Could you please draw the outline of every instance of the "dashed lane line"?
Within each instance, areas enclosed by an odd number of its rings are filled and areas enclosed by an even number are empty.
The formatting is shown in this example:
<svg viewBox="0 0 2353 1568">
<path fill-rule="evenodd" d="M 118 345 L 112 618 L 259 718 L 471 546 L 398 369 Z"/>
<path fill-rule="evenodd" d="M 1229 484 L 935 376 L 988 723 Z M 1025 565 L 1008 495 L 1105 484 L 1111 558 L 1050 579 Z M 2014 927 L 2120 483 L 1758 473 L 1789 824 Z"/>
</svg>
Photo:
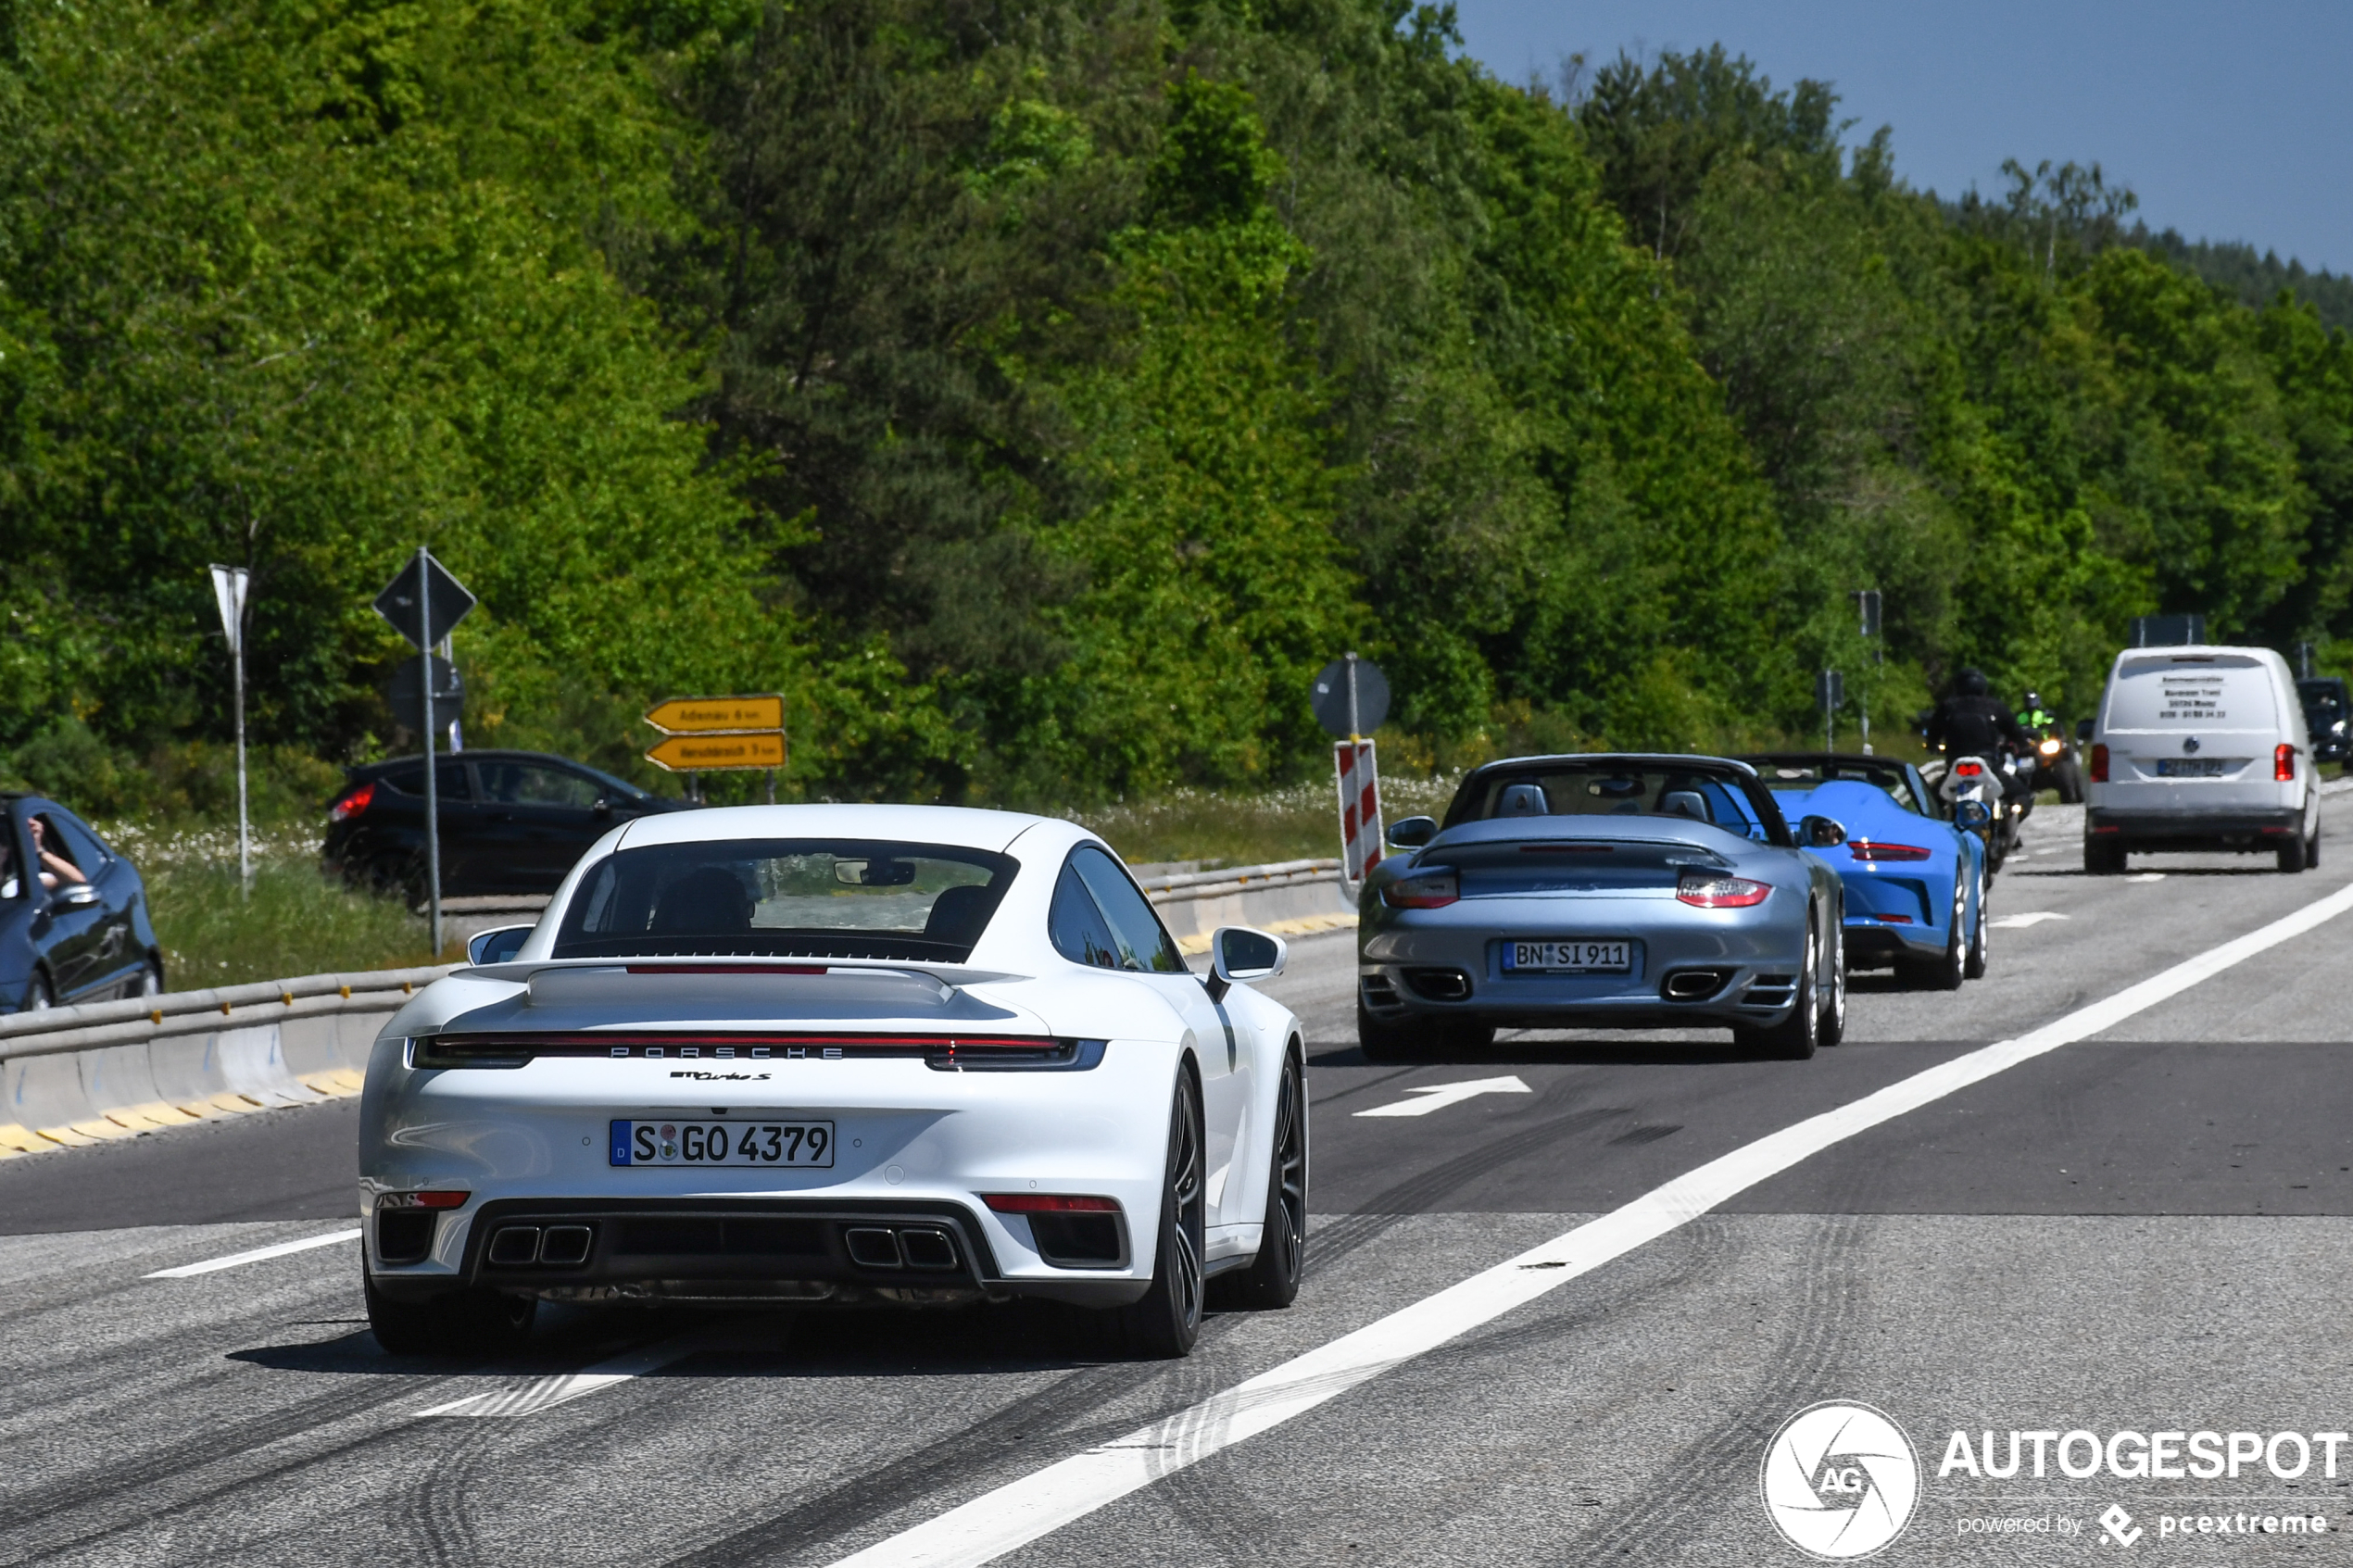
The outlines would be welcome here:
<svg viewBox="0 0 2353 1568">
<path fill-rule="evenodd" d="M 196 1276 L 336 1244 L 359 1239 L 363 1233 L 358 1227 L 272 1245 L 195 1263 L 153 1272 L 143 1277 L 149 1279 L 174 1279 Z"/>
<path fill-rule="evenodd" d="M 1217 1452 L 1290 1420 L 1704 1215 L 1736 1196 L 1826 1148 L 2066 1045 L 2097 1035 L 2247 960 L 2353 909 L 2353 886 L 2349 886 L 2025 1035 L 1981 1047 L 1844 1105 L 1793 1124 L 1694 1169 L 1623 1207 L 1161 1421 L 1017 1479 L 844 1559 L 836 1568 L 976 1568 Z"/>
</svg>

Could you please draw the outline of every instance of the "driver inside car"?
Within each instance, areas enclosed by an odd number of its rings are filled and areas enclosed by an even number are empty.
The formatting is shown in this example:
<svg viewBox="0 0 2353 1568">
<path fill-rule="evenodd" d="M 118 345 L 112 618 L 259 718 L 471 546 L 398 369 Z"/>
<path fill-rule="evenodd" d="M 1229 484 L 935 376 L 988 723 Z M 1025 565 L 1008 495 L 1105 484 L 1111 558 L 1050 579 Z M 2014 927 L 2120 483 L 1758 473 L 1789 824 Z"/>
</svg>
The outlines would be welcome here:
<svg viewBox="0 0 2353 1568">
<path fill-rule="evenodd" d="M 56 851 L 49 843 L 47 823 L 41 816 L 30 819 L 35 858 L 40 867 L 40 881 L 44 889 L 55 889 L 59 886 L 86 883 L 88 879 L 73 862 Z"/>
</svg>

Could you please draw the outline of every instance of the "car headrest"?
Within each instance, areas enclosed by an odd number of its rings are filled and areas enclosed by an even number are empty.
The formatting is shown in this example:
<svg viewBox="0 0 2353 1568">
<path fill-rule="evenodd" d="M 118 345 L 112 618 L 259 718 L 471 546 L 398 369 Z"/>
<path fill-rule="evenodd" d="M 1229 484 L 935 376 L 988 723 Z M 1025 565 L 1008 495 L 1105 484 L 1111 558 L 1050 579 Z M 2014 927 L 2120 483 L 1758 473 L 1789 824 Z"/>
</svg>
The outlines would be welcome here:
<svg viewBox="0 0 2353 1568">
<path fill-rule="evenodd" d="M 994 907 L 990 889 L 985 884 L 969 884 L 949 886 L 939 894 L 927 916 L 924 935 L 925 940 L 969 947 L 977 941 Z"/>
<path fill-rule="evenodd" d="M 1704 797 L 1696 791 L 1676 790 L 1666 792 L 1661 798 L 1660 807 L 1662 814 L 1680 815 L 1705 823 L 1712 823 L 1712 814 Z"/>
<path fill-rule="evenodd" d="M 1505 785 L 1494 814 L 1499 818 L 1550 815 L 1549 802 L 1541 785 L 1524 782 Z"/>
<path fill-rule="evenodd" d="M 661 893 L 649 926 L 650 933 L 664 935 L 731 935 L 749 931 L 754 901 L 736 874 L 722 866 L 704 866 L 681 876 Z"/>
</svg>

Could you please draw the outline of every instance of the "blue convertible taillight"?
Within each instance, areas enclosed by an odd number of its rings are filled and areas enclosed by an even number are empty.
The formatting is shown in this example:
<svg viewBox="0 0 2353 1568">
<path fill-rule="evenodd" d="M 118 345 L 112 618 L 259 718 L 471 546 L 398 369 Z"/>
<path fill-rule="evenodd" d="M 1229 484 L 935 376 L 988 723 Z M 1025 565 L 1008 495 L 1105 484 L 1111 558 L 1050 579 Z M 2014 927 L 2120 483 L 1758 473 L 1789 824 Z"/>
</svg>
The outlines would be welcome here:
<svg viewBox="0 0 2353 1568">
<path fill-rule="evenodd" d="M 1856 860 L 1876 861 L 1917 861 L 1928 859 L 1932 852 L 1927 847 L 1879 841 L 1856 839 L 1849 841 L 1846 847 Z"/>
<path fill-rule="evenodd" d="M 1384 886 L 1381 891 L 1382 901 L 1390 907 L 1399 909 L 1435 909 L 1450 905 L 1459 899 L 1459 882 L 1456 872 L 1451 869 L 1435 869 L 1412 873 Z"/>
</svg>

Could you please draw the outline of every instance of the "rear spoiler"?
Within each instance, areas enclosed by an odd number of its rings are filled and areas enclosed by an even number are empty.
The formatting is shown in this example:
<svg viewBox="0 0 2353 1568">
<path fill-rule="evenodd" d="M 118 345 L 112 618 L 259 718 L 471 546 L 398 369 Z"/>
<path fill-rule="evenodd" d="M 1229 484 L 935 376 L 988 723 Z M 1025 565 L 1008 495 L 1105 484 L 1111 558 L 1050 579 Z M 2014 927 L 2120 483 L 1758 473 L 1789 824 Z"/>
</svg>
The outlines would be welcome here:
<svg viewBox="0 0 2353 1568">
<path fill-rule="evenodd" d="M 681 956 L 677 957 L 603 957 L 560 960 L 520 960 L 457 969 L 451 977 L 486 979 L 526 985 L 536 974 L 563 970 L 625 971 L 634 975 L 809 975 L 837 972 L 899 973 L 922 977 L 951 989 L 995 982 L 1027 980 L 1034 976 L 929 960 L 813 958 Z"/>
</svg>

